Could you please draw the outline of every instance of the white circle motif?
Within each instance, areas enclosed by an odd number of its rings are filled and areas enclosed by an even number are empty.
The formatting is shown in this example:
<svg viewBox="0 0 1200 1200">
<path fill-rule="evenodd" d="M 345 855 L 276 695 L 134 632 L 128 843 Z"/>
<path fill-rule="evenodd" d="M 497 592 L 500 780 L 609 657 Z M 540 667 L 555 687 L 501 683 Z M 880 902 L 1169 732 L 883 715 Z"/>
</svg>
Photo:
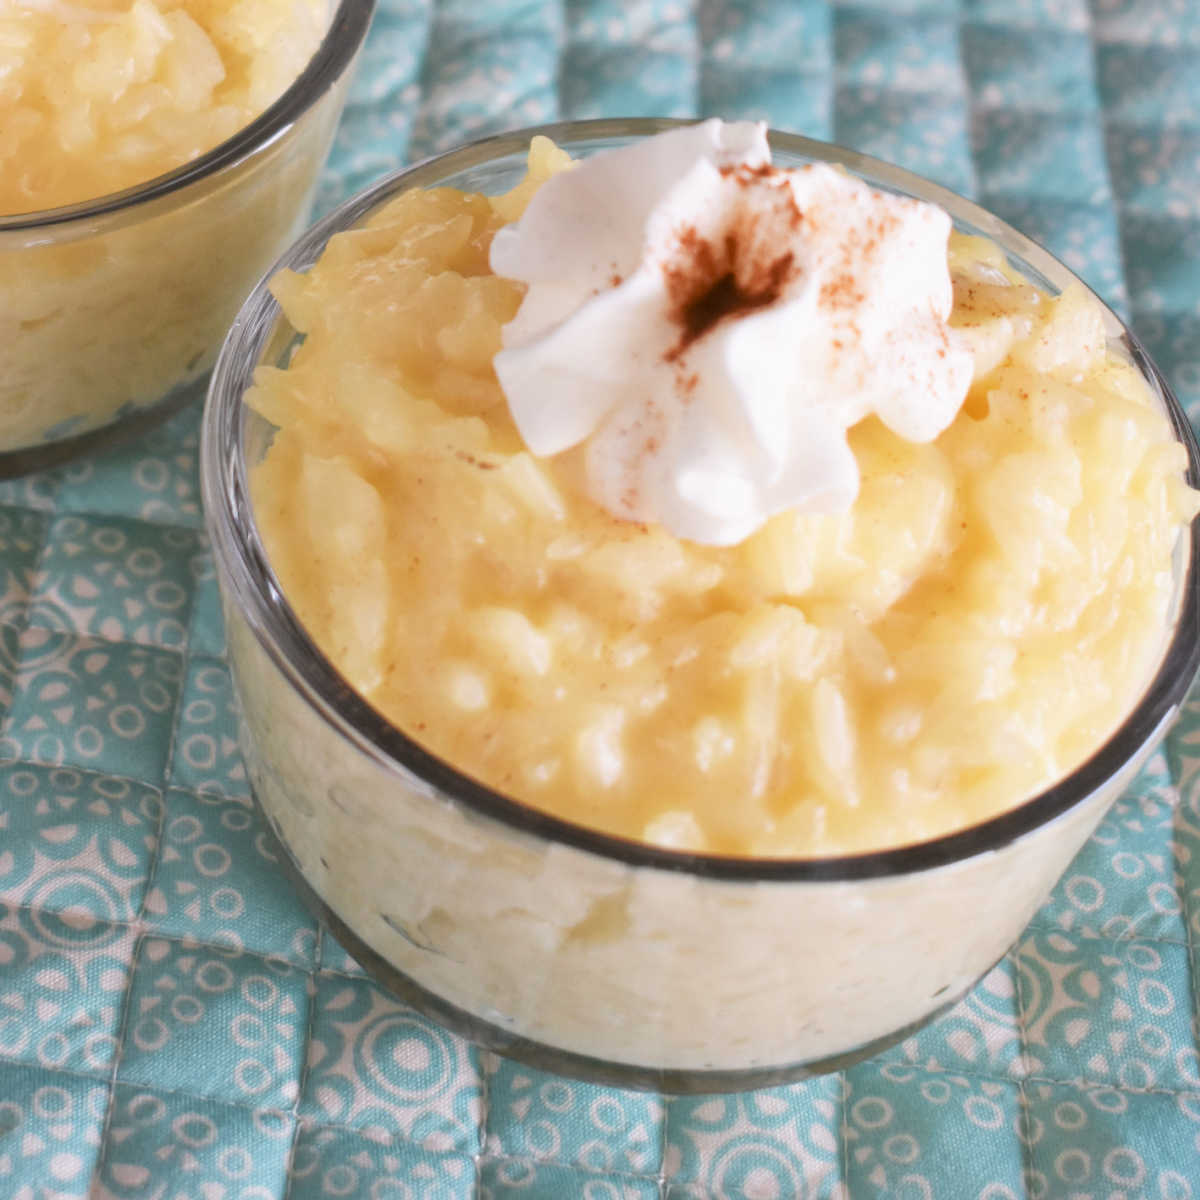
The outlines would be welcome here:
<svg viewBox="0 0 1200 1200">
<path fill-rule="evenodd" d="M 855 1102 L 851 1110 L 851 1114 L 855 1122 L 865 1129 L 876 1129 L 881 1128 L 889 1124 L 895 1114 L 892 1107 L 887 1101 L 879 1097 L 865 1097 Z"/>
<path fill-rule="evenodd" d="M 1128 1100 L 1126 1095 L 1118 1089 L 1101 1087 L 1089 1092 L 1087 1097 L 1092 1106 L 1100 1111 L 1112 1114 L 1120 1114 L 1126 1112 L 1128 1105 Z"/>
<path fill-rule="evenodd" d="M 1162 958 L 1155 949 L 1145 943 L 1134 943 L 1127 948 L 1127 957 L 1130 963 L 1140 969 L 1148 971 L 1157 971 L 1162 965 Z"/>
<path fill-rule="evenodd" d="M 1082 1129 L 1087 1123 L 1087 1116 L 1085 1110 L 1077 1103 L 1073 1101 L 1063 1101 L 1054 1108 L 1054 1124 L 1060 1128 L 1069 1131 L 1076 1131 Z"/>
<path fill-rule="evenodd" d="M 1102 1162 L 1102 1168 L 1107 1178 L 1118 1184 L 1133 1187 L 1139 1187 L 1144 1180 L 1146 1168 L 1141 1156 L 1128 1147 L 1117 1147 L 1107 1153 Z"/>
<path fill-rule="evenodd" d="M 94 758 L 100 754 L 104 747 L 104 737 L 95 725 L 88 723 L 77 727 L 73 736 L 73 745 L 78 752 L 88 758 Z"/>
<path fill-rule="evenodd" d="M 351 1194 L 358 1185 L 358 1174 L 353 1168 L 346 1164 L 337 1164 L 326 1171 L 322 1177 L 323 1190 L 326 1194 L 336 1196 L 343 1196 Z"/>
<path fill-rule="evenodd" d="M 215 890 L 210 897 L 209 902 L 211 908 L 218 916 L 224 919 L 235 919 L 243 915 L 245 908 L 244 899 L 238 890 L 228 887 L 223 887 Z"/>
<path fill-rule="evenodd" d="M 606 1133 L 614 1133 L 624 1129 L 626 1122 L 625 1111 L 623 1107 L 615 1098 L 608 1096 L 599 1096 L 594 1099 L 589 1107 L 589 1114 L 592 1124 L 598 1129 Z"/>
<path fill-rule="evenodd" d="M 377 1019 L 361 1035 L 359 1050 L 369 1078 L 388 1095 L 408 1099 L 438 1095 L 449 1081 L 454 1070 L 454 1054 L 447 1035 L 402 1013 L 390 1013 Z M 428 1080 L 421 1078 L 409 1082 L 402 1077 L 410 1073 L 403 1063 L 396 1063 L 395 1057 L 380 1051 L 389 1042 L 395 1043 L 410 1040 L 422 1041 L 425 1052 L 425 1065 L 416 1069 L 423 1075 L 430 1073 L 435 1077 Z M 403 1070 L 401 1079 L 396 1079 L 386 1066 L 389 1059 Z"/>
<path fill-rule="evenodd" d="M 1082 1182 L 1088 1179 L 1091 1173 L 1091 1162 L 1090 1157 L 1084 1150 L 1073 1148 L 1062 1152 L 1056 1157 L 1054 1165 L 1055 1172 L 1063 1182 Z"/>
<path fill-rule="evenodd" d="M 126 565 L 131 574 L 144 578 L 148 578 L 160 573 L 163 568 L 163 559 L 152 547 L 142 546 L 135 549 L 126 559 Z"/>
<path fill-rule="evenodd" d="M 70 1052 L 70 1047 L 65 1035 L 60 1032 L 54 1031 L 44 1036 L 38 1044 L 37 1053 L 39 1064 L 45 1067 L 59 1067 L 66 1061 Z"/>
<path fill-rule="evenodd" d="M 139 737 L 145 732 L 146 722 L 143 713 L 136 706 L 129 704 L 122 704 L 113 709 L 109 715 L 109 727 L 114 734 L 126 740 L 131 740 Z"/>
<path fill-rule="evenodd" d="M 536 1180 L 536 1168 L 533 1163 L 516 1160 L 509 1160 L 501 1163 L 498 1169 L 497 1173 L 502 1182 L 514 1187 L 528 1187 Z"/>
<path fill-rule="evenodd" d="M 120 801 L 128 799 L 132 792 L 132 788 L 128 781 L 101 776 L 93 779 L 92 786 L 96 792 L 108 799 L 116 801 Z M 157 805 L 157 796 L 148 792 L 142 795 L 139 806 L 144 815 L 148 815 L 143 807 L 148 800 Z M 156 807 L 153 815 L 157 815 Z"/>
<path fill-rule="evenodd" d="M 233 1075 L 234 1081 L 241 1090 L 251 1095 L 257 1095 L 270 1087 L 272 1080 L 268 1068 L 261 1062 L 255 1059 L 243 1059 L 238 1062 Z"/>
<path fill-rule="evenodd" d="M 160 458 L 143 458 L 135 465 L 133 475 L 135 483 L 143 490 L 155 493 L 163 491 L 167 486 L 169 479 L 169 470 L 167 466 Z"/>
<path fill-rule="evenodd" d="M 1158 1187 L 1161 1200 L 1191 1200 L 1193 1193 L 1190 1183 L 1179 1173 L 1169 1169 L 1159 1172 Z"/>
<path fill-rule="evenodd" d="M 574 1102 L 574 1091 L 569 1085 L 561 1081 L 556 1080 L 544 1083 L 539 1092 L 539 1097 L 541 1101 L 551 1112 L 564 1113 L 570 1110 Z"/>
<path fill-rule="evenodd" d="M 253 1158 L 248 1150 L 240 1146 L 233 1146 L 221 1150 L 217 1157 L 217 1167 L 226 1178 L 238 1179 L 246 1178 L 251 1172 L 253 1165 Z"/>
<path fill-rule="evenodd" d="M 261 1019 L 253 1014 L 244 1012 L 236 1015 L 233 1019 L 230 1026 L 230 1034 L 235 1044 L 241 1048 L 254 1048 L 261 1045 L 266 1041 L 267 1033 L 265 1024 Z"/>
<path fill-rule="evenodd" d="M 886 1139 L 883 1144 L 882 1149 L 885 1156 L 891 1161 L 905 1165 L 916 1160 L 920 1152 L 919 1146 L 915 1138 L 907 1134 L 897 1134 Z"/>
<path fill-rule="evenodd" d="M 1144 873 L 1145 866 L 1142 860 L 1135 855 L 1127 851 L 1122 851 L 1112 856 L 1111 865 L 1114 871 L 1123 878 L 1129 880 L 1136 879 Z"/>
<path fill-rule="evenodd" d="M 184 708 L 184 719 L 191 724 L 205 724 L 215 721 L 217 715 L 216 706 L 212 700 L 205 697 L 199 697 L 191 700 Z"/>
<path fill-rule="evenodd" d="M 1154 1015 L 1158 1016 L 1167 1015 L 1173 1012 L 1175 1007 L 1175 998 L 1170 989 L 1161 981 L 1156 979 L 1147 978 L 1139 981 L 1137 991 L 1139 1000 L 1143 1008 Z"/>
<path fill-rule="evenodd" d="M 195 848 L 192 855 L 193 862 L 199 872 L 203 875 L 210 878 L 218 877 L 226 873 L 230 868 L 232 861 L 230 854 L 223 846 L 215 843 L 205 843 Z"/>
<path fill-rule="evenodd" d="M 525 1138 L 531 1154 L 537 1159 L 555 1159 L 561 1148 L 561 1134 L 556 1125 L 546 1120 L 538 1120 L 530 1123 L 527 1128 Z"/>
<path fill-rule="evenodd" d="M 214 960 L 210 960 L 201 965 L 197 970 L 195 976 L 195 982 L 202 990 L 212 993 L 222 993 L 229 990 L 236 980 L 233 971 L 224 963 Z"/>
<path fill-rule="evenodd" d="M 1147 890 L 1147 896 L 1156 912 L 1165 915 L 1179 915 L 1182 911 L 1182 905 L 1179 897 L 1174 888 L 1162 881 L 1157 881 L 1149 886 Z"/>
<path fill-rule="evenodd" d="M 205 1014 L 205 1005 L 196 997 L 186 993 L 175 995 L 170 1004 L 171 1015 L 184 1024 L 193 1024 L 199 1021 Z"/>
<path fill-rule="evenodd" d="M 216 739 L 207 734 L 199 732 L 190 734 L 184 741 L 181 748 L 183 756 L 188 765 L 195 769 L 202 770 L 212 769 L 216 764 L 218 756 Z"/>
<path fill-rule="evenodd" d="M 61 1119 L 70 1115 L 73 1107 L 73 1101 L 70 1093 L 63 1088 L 47 1084 L 34 1092 L 32 1110 L 35 1116 L 45 1119 Z"/>
<path fill-rule="evenodd" d="M 1004 1114 L 1002 1109 L 993 1101 L 981 1095 L 972 1095 L 964 1101 L 964 1113 L 973 1124 L 980 1128 L 991 1130 L 1000 1128 L 1004 1123 Z"/>
<path fill-rule="evenodd" d="M 127 1110 L 129 1118 L 137 1125 L 149 1126 L 158 1123 L 166 1114 L 166 1105 L 160 1098 L 148 1093 L 140 1093 L 129 1102 Z"/>
<path fill-rule="evenodd" d="M 214 1121 L 201 1113 L 184 1113 L 174 1119 L 171 1125 L 172 1131 L 179 1140 L 192 1149 L 208 1147 L 216 1141 L 218 1130 Z"/>
<path fill-rule="evenodd" d="M 146 591 L 147 599 L 155 608 L 171 612 L 180 610 L 187 602 L 187 591 L 179 584 L 171 580 L 158 580 L 150 585 Z"/>
<path fill-rule="evenodd" d="M 245 978 L 242 982 L 240 992 L 242 999 L 253 1007 L 261 1011 L 272 1007 L 277 1001 L 279 992 L 277 984 L 267 976 L 259 975 L 253 975 Z"/>
<path fill-rule="evenodd" d="M 1065 886 L 1065 892 L 1073 907 L 1084 912 L 1094 912 L 1103 904 L 1105 891 L 1101 882 L 1089 876 L 1075 875 L 1068 880 Z"/>
<path fill-rule="evenodd" d="M 195 840 L 203 833 L 203 826 L 199 819 L 192 815 L 182 815 L 172 819 L 168 825 L 166 833 L 169 841 L 179 844 L 187 844 Z"/>
<path fill-rule="evenodd" d="M 161 1049 L 169 1039 L 169 1030 L 165 1023 L 157 1017 L 144 1017 L 134 1026 L 133 1035 L 135 1044 L 139 1049 L 152 1052 Z"/>
<path fill-rule="evenodd" d="M 243 831 L 249 827 L 252 822 L 252 815 L 247 811 L 239 807 L 232 807 L 226 809 L 221 815 L 220 819 L 222 826 L 232 831 Z"/>
</svg>

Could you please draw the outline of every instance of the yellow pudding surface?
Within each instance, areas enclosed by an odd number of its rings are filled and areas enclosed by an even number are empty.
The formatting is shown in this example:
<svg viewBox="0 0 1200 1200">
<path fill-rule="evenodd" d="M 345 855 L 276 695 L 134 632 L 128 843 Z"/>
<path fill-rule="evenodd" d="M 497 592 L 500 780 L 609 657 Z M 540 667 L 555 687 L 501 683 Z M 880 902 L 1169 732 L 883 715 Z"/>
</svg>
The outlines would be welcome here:
<svg viewBox="0 0 1200 1200">
<path fill-rule="evenodd" d="M 47 4 L 16 0 L 0 10 L 0 214 L 15 214 L 75 203 L 127 188 L 180 166 L 229 138 L 272 103 L 302 70 L 318 47 L 327 22 L 327 0 L 68 0 Z"/>
<path fill-rule="evenodd" d="M 529 179 L 495 199 L 447 190 L 407 191 L 358 228 L 336 236 L 307 275 L 280 274 L 273 288 L 302 339 L 286 368 L 261 367 L 247 401 L 278 429 L 252 480 L 256 519 L 284 592 L 318 645 L 376 708 L 435 754 L 507 795 L 594 829 L 674 847 L 753 856 L 818 856 L 902 845 L 968 826 L 1011 807 L 1062 777 L 1097 748 L 1135 704 L 1161 654 L 1175 582 L 1173 553 L 1198 500 L 1182 479 L 1187 456 L 1140 373 L 1107 343 L 1101 309 L 1082 288 L 1051 298 L 1023 281 L 989 242 L 953 235 L 949 252 L 957 326 L 975 353 L 975 378 L 962 412 L 934 443 L 910 444 L 870 418 L 850 432 L 863 483 L 847 514 L 776 517 L 737 547 L 709 548 L 612 517 L 584 494 L 578 452 L 537 460 L 522 446 L 490 364 L 522 289 L 488 270 L 489 240 L 567 156 L 541 138 L 531 146 Z"/>
</svg>

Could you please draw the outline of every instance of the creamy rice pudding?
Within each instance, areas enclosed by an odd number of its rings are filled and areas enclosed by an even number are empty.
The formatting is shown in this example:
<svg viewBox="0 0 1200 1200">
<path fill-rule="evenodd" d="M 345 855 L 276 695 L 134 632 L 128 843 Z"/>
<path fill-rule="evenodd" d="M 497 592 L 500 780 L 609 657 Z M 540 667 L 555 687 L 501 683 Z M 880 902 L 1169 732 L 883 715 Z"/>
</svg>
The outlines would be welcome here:
<svg viewBox="0 0 1200 1200">
<path fill-rule="evenodd" d="M 297 124 L 266 147 L 251 142 L 226 167 L 154 198 L 107 202 L 106 198 L 192 163 L 251 124 L 302 72 L 321 45 L 330 15 L 326 0 L 16 0 L 0 10 L 0 453 L 14 455 L 96 430 L 143 408 L 185 399 L 201 384 L 239 301 L 306 220 L 309 197 L 341 107 L 344 79 L 331 79 L 309 108 L 297 107 Z"/>
<path fill-rule="evenodd" d="M 223 594 L 250 784 L 317 911 L 380 979 L 422 1010 L 504 1054 L 596 1079 L 685 1092 L 758 1086 L 845 1064 L 956 999 L 1007 949 L 1167 727 L 1196 668 L 1200 626 L 1182 438 L 1186 420 L 1116 320 L 1059 264 L 981 210 L 893 167 L 782 133 L 771 142 L 786 166 L 842 163 L 878 185 L 930 199 L 991 240 L 951 237 L 936 210 L 892 209 L 916 303 L 872 304 L 895 280 L 862 290 L 832 281 L 830 244 L 781 247 L 762 276 L 725 248 L 723 224 L 755 223 L 733 194 L 762 136 L 726 126 L 678 191 L 647 136 L 660 122 L 581 122 L 553 130 L 584 166 L 537 139 L 531 153 L 523 133 L 463 148 L 380 182 L 323 222 L 288 252 L 289 271 L 251 295 L 216 368 L 202 447 L 206 508 Z M 560 224 L 553 255 L 508 254 L 541 220 L 535 207 L 597 181 L 586 165 L 612 145 L 651 149 L 649 171 L 616 172 L 665 219 L 648 256 L 613 265 Z M 713 252 L 707 286 L 672 296 L 670 266 L 691 225 Z M 932 405 L 876 362 L 927 363 L 941 340 L 950 362 Z M 811 171 L 803 179 L 867 213 L 881 212 L 855 181 Z M 687 384 L 702 344 L 734 386 Z M 660 425 L 634 438 L 637 394 L 650 377 Z M 624 322 L 640 354 L 586 354 Z M 807 321 L 788 341 L 758 336 L 791 309 Z M 578 229 L 608 220 L 622 246 L 629 213 L 604 205 Z M 843 387 L 847 334 L 869 388 Z M 924 335 L 888 348 L 896 316 Z M 706 332 L 680 355 L 678 317 Z M 938 233 L 941 250 L 915 264 L 908 250 Z M 814 379 L 807 405 L 770 402 Z M 712 192 L 722 218 L 692 204 Z"/>
<path fill-rule="evenodd" d="M 1028 285 L 990 243 L 953 234 L 947 256 L 954 297 L 948 332 L 970 380 L 958 411 L 937 436 L 911 442 L 874 413 L 850 424 L 848 443 L 861 480 L 843 512 L 778 511 L 733 545 L 703 545 L 650 521 L 619 518 L 590 496 L 579 449 L 535 456 L 519 433 L 492 366 L 524 288 L 488 269 L 491 239 L 567 161 L 548 141 L 534 143 L 527 182 L 499 199 L 442 190 L 404 193 L 358 229 L 339 234 L 307 275 L 281 275 L 272 286 L 303 341 L 285 370 L 262 369 L 248 401 L 279 429 L 253 480 L 257 518 L 284 591 L 314 638 L 372 705 L 434 753 L 501 792 L 593 829 L 679 848 L 751 856 L 801 857 L 862 851 L 920 841 L 982 821 L 1055 782 L 1091 753 L 1130 710 L 1158 659 L 1173 585 L 1172 551 L 1197 502 L 1181 478 L 1186 455 L 1133 364 L 1108 347 L 1099 306 L 1079 287 L 1054 298 Z M 569 410 L 573 396 L 557 392 L 550 402 Z"/>
</svg>

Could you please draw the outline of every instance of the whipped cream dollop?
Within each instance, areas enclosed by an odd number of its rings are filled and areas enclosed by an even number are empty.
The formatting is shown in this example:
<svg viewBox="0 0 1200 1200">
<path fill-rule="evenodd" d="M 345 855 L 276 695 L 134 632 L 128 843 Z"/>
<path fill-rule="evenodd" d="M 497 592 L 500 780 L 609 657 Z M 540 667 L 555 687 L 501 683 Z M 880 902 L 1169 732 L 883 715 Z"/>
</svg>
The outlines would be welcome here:
<svg viewBox="0 0 1200 1200">
<path fill-rule="evenodd" d="M 713 545 L 737 544 L 780 511 L 828 512 L 848 509 L 858 492 L 858 469 L 846 437 L 848 429 L 872 412 L 909 441 L 931 441 L 955 418 L 971 380 L 972 356 L 946 325 L 953 301 L 946 251 L 951 220 L 936 206 L 872 189 L 839 169 L 820 163 L 787 170 L 772 166 L 764 125 L 707 120 L 590 157 L 543 183 L 519 221 L 496 233 L 489 257 L 493 271 L 528 285 L 516 317 L 504 327 L 494 365 L 519 432 L 534 455 L 553 456 L 581 444 L 588 493 L 618 519 L 658 523 L 679 537 Z"/>
</svg>

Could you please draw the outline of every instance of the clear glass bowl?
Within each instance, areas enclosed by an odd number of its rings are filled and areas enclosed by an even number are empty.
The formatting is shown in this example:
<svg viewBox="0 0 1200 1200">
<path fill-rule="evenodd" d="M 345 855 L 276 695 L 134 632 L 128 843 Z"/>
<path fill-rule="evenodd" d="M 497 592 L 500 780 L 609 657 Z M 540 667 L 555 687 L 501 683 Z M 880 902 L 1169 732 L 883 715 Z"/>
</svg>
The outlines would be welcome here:
<svg viewBox="0 0 1200 1200">
<path fill-rule="evenodd" d="M 245 303 L 217 362 L 206 410 L 201 455 L 204 494 L 228 626 L 229 652 L 241 705 L 243 744 L 253 790 L 302 894 L 358 959 L 404 1000 L 479 1043 L 548 1069 L 617 1084 L 682 1092 L 754 1088 L 837 1068 L 885 1047 L 957 1000 L 1004 954 L 1168 727 L 1200 662 L 1200 615 L 1195 530 L 1178 546 L 1176 603 L 1160 666 L 1142 698 L 1116 733 L 1069 777 L 993 820 L 923 844 L 841 858 L 765 861 L 689 854 L 635 844 L 558 820 L 481 786 L 422 749 L 357 696 L 312 642 L 283 597 L 257 533 L 246 474 L 268 446 L 272 428 L 242 403 L 257 364 L 284 362 L 297 339 L 263 282 Z M 657 132 L 674 121 L 607 120 L 561 124 L 487 139 L 390 176 L 347 203 L 303 236 L 279 265 L 303 271 L 317 259 L 328 240 L 407 188 L 443 185 L 484 192 L 504 191 L 520 177 L 531 134 L 543 131 L 578 157 Z M 1055 294 L 1076 278 L 1062 264 L 990 214 L 934 184 L 855 152 L 785 134 L 771 134 L 777 163 L 836 162 L 879 186 L 937 202 L 962 229 L 992 238 L 1031 281 Z M 1200 477 L 1193 431 L 1160 375 L 1115 315 L 1105 310 L 1111 333 L 1142 371 L 1188 451 L 1192 483 Z"/>
<path fill-rule="evenodd" d="M 312 61 L 277 101 L 238 134 L 187 165 L 133 188 L 70 206 L 0 218 L 0 477 L 42 468 L 141 429 L 203 395 L 222 337 L 253 284 L 308 223 L 313 189 L 342 110 L 353 65 L 370 23 L 375 0 L 331 0 L 332 21 Z"/>
</svg>

